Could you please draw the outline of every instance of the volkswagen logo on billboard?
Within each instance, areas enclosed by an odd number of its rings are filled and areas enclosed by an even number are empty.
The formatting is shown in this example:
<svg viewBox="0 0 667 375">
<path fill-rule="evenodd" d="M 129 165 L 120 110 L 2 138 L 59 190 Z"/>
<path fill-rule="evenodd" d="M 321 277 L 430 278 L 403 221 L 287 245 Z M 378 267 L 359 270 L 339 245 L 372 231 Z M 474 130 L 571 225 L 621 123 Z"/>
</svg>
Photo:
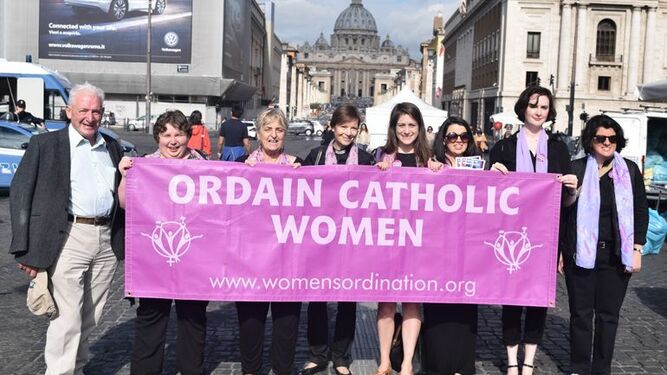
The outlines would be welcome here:
<svg viewBox="0 0 667 375">
<path fill-rule="evenodd" d="M 165 34 L 163 39 L 165 44 L 169 47 L 174 47 L 178 44 L 179 40 L 179 37 L 177 33 L 173 32 L 169 32 Z"/>
</svg>

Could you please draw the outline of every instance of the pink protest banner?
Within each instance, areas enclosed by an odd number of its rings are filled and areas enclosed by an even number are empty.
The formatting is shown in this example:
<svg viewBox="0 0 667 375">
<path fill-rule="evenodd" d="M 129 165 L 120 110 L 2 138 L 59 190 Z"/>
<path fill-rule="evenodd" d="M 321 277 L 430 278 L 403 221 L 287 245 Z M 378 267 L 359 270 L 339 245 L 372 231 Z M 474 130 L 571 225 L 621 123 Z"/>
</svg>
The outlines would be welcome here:
<svg viewBox="0 0 667 375">
<path fill-rule="evenodd" d="M 137 159 L 127 181 L 126 249 L 125 284 L 126 296 L 232 301 L 374 301 L 509 304 L 533 306 L 555 306 L 556 265 L 561 187 L 553 174 L 512 173 L 506 176 L 496 172 L 451 169 L 438 173 L 416 168 L 393 168 L 385 173 L 374 167 L 348 166 L 298 168 L 270 165 L 250 167 L 240 163 L 182 160 Z"/>
</svg>

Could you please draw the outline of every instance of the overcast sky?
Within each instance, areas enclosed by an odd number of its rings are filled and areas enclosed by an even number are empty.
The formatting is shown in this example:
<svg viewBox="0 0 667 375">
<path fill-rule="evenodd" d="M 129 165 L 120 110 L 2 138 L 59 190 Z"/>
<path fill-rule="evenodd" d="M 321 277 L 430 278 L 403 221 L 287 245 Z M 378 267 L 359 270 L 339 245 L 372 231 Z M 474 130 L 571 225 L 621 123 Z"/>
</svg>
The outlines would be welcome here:
<svg viewBox="0 0 667 375">
<path fill-rule="evenodd" d="M 363 0 L 363 6 L 373 14 L 382 41 L 388 33 L 395 44 L 399 44 L 408 49 L 412 58 L 421 59 L 419 43 L 432 37 L 432 26 L 433 18 L 439 10 L 443 12 L 445 22 L 451 16 L 458 5 L 459 0 Z M 338 15 L 351 4 L 351 0 L 275 0 L 275 31 L 281 40 L 295 46 L 302 44 L 307 40 L 311 45 L 319 36 L 320 32 L 324 33 L 326 39 L 330 42 L 330 36 L 333 32 L 333 28 Z"/>
</svg>

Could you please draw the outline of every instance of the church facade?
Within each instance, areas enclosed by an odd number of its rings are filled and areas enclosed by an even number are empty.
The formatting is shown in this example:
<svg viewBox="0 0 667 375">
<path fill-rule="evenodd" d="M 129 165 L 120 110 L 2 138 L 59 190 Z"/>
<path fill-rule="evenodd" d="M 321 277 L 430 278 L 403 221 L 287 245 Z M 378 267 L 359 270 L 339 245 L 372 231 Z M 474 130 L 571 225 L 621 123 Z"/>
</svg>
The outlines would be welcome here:
<svg viewBox="0 0 667 375">
<path fill-rule="evenodd" d="M 307 42 L 298 47 L 297 63 L 302 73 L 306 76 L 311 89 L 308 102 L 323 104 L 337 104 L 350 101 L 361 107 L 365 107 L 380 103 L 388 99 L 395 90 L 400 72 L 415 66 L 415 61 L 411 60 L 407 50 L 400 45 L 395 45 L 388 34 L 383 40 L 379 35 L 376 21 L 371 12 L 364 7 L 361 0 L 351 0 L 349 7 L 342 11 L 336 20 L 333 32 L 328 40 L 322 32 L 313 45 Z"/>
</svg>

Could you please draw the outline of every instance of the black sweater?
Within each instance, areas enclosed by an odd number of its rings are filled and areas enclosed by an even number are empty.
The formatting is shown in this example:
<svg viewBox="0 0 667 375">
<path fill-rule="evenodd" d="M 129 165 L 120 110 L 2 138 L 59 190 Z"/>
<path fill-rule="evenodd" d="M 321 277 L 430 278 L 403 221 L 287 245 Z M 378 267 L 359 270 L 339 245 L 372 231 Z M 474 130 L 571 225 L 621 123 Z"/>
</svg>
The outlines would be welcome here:
<svg viewBox="0 0 667 375">
<path fill-rule="evenodd" d="M 561 141 L 551 136 L 550 136 L 547 145 L 548 149 L 547 153 L 548 167 L 548 173 L 571 174 L 570 156 L 566 145 Z M 518 138 L 516 134 L 508 138 L 498 141 L 490 151 L 490 165 L 499 162 L 506 166 L 509 171 L 516 171 L 516 150 Z M 533 167 L 535 164 L 535 157 L 533 154 Z"/>
</svg>

